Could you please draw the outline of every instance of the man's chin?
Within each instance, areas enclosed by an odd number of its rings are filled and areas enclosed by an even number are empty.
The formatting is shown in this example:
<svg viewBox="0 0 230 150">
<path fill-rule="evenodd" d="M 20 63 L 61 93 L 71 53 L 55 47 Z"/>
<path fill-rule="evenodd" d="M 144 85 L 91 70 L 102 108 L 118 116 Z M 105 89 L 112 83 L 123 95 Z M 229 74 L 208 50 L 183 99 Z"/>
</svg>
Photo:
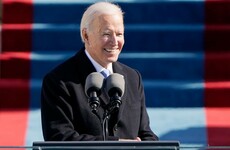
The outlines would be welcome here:
<svg viewBox="0 0 230 150">
<path fill-rule="evenodd" d="M 117 61 L 119 59 L 115 58 L 110 58 L 112 59 L 108 59 L 108 63 L 112 63 Z"/>
</svg>

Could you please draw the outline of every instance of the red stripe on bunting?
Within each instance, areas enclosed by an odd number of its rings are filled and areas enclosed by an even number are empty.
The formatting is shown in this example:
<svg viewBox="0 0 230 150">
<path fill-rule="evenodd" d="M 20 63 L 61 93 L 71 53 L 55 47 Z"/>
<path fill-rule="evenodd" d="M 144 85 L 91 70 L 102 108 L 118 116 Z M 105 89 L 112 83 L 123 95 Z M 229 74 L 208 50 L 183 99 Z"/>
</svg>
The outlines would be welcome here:
<svg viewBox="0 0 230 150">
<path fill-rule="evenodd" d="M 230 1 L 226 0 L 206 0 L 205 7 L 205 14 L 206 18 L 205 22 L 206 26 L 205 35 L 205 94 L 205 101 L 207 121 L 207 136 L 208 145 L 215 146 L 224 146 L 229 145 L 230 141 L 229 134 L 230 136 L 230 48 L 229 44 L 230 34 L 230 14 L 228 13 L 230 9 Z"/>
<path fill-rule="evenodd" d="M 32 48 L 32 33 L 33 13 L 32 0 L 3 0 L 3 13 L 2 22 L 3 20 L 2 29 L 2 53 L 7 52 L 30 52 Z M 8 61 L 2 61 L 1 64 L 1 78 L 12 78 L 29 79 L 30 77 L 30 60 L 28 59 L 21 59 L 15 58 Z"/>
<path fill-rule="evenodd" d="M 30 54 L 32 46 L 32 33 L 33 13 L 32 0 L 2 0 L 3 7 L 2 26 L 2 50 L 0 56 L 0 122 L 1 126 L 0 131 L 0 145 L 21 146 L 25 145 L 28 118 L 30 98 L 30 88 L 29 84 L 30 78 Z"/>
<path fill-rule="evenodd" d="M 230 109 L 228 108 L 209 108 L 211 107 L 207 108 L 206 109 L 207 123 L 208 145 L 213 146 L 229 146 L 230 140 L 229 136 L 230 134 Z"/>
<path fill-rule="evenodd" d="M 205 68 L 205 81 L 206 79 L 205 86 L 205 106 L 208 107 L 228 107 L 230 108 L 230 62 L 230 52 L 222 52 L 216 51 L 218 52 L 206 52 L 206 56 L 205 63 L 206 63 Z"/>
</svg>

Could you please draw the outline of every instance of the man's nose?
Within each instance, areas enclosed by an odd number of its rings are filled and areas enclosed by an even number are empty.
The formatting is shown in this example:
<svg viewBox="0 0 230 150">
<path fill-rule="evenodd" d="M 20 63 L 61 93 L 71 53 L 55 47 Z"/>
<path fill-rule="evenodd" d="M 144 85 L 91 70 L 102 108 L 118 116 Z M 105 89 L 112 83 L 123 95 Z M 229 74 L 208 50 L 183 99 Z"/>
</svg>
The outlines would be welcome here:
<svg viewBox="0 0 230 150">
<path fill-rule="evenodd" d="M 111 38 L 110 42 L 111 42 L 112 45 L 117 45 L 118 43 L 118 39 L 117 35 L 114 34 Z"/>
</svg>

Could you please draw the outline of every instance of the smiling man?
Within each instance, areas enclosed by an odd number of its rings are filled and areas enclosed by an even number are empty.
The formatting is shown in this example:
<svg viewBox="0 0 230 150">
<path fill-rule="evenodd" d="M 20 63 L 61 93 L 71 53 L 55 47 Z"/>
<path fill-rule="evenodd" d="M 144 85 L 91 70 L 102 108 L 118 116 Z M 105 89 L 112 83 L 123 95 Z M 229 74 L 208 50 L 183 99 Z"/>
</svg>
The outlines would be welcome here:
<svg viewBox="0 0 230 150">
<path fill-rule="evenodd" d="M 123 76 L 125 83 L 125 89 L 121 99 L 122 103 L 118 111 L 115 112 L 110 115 L 108 121 L 108 129 L 106 135 L 106 140 L 128 140 L 132 141 L 153 140 L 158 140 L 158 137 L 151 131 L 149 124 L 149 118 L 146 110 L 144 90 L 140 73 L 137 71 L 117 61 L 124 44 L 124 32 L 123 13 L 120 7 L 114 4 L 107 2 L 97 2 L 89 7 L 84 13 L 81 21 L 81 25 L 80 29 L 81 37 L 85 47 L 80 50 L 77 54 L 58 66 L 44 77 L 41 96 L 41 103 L 42 123 L 44 139 L 47 141 L 100 141 L 105 140 L 103 132 L 104 130 L 101 119 L 105 113 L 111 100 L 106 90 L 102 90 L 101 94 L 99 97 L 100 105 L 97 109 L 97 115 L 93 113 L 89 105 L 88 97 L 85 93 L 85 87 L 87 76 L 93 72 L 100 72 L 104 70 L 108 70 L 109 74 L 117 73 Z"/>
</svg>

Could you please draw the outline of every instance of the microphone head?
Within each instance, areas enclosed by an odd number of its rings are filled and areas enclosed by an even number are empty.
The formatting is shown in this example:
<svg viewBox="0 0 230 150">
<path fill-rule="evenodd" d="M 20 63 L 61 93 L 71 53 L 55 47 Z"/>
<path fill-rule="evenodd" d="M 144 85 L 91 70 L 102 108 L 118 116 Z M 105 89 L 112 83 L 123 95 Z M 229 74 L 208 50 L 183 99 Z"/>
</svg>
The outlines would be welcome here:
<svg viewBox="0 0 230 150">
<path fill-rule="evenodd" d="M 102 89 L 104 79 L 103 75 L 100 75 L 102 74 L 97 72 L 93 72 L 87 76 L 85 86 L 85 92 L 88 97 L 90 97 L 90 93 L 92 92 L 96 92 L 98 96 L 101 94 L 101 87 Z"/>
<path fill-rule="evenodd" d="M 124 76 L 120 74 L 116 73 L 114 73 L 112 74 L 106 78 L 106 90 L 108 94 L 110 97 L 114 96 L 115 92 L 116 94 L 117 92 L 118 96 L 122 97 L 124 93 L 125 89 L 125 83 Z"/>
</svg>

